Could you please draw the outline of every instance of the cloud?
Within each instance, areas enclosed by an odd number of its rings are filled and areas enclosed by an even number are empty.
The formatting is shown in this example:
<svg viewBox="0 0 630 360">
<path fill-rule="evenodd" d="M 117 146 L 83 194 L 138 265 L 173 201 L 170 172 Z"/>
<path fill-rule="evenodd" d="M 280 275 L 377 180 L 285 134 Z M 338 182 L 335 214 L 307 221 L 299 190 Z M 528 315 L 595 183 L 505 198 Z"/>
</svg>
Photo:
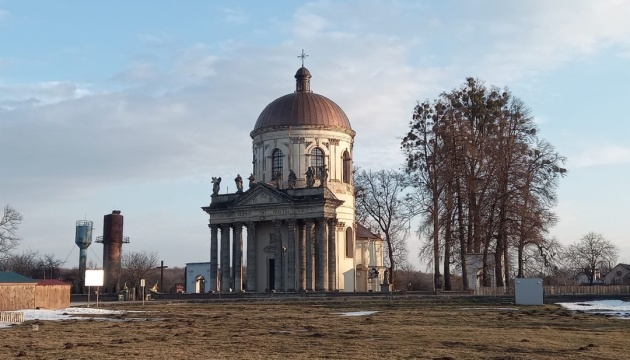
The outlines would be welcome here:
<svg viewBox="0 0 630 360">
<path fill-rule="evenodd" d="M 224 8 L 225 21 L 232 24 L 241 25 L 247 23 L 249 20 L 249 16 L 245 13 L 242 11 L 234 9 L 226 8 L 225 10 Z"/>
<path fill-rule="evenodd" d="M 619 54 L 627 52 L 630 47 L 630 24 L 626 20 L 630 15 L 630 3 L 613 0 L 593 2 L 585 0 L 575 1 L 542 1 L 512 2 L 479 1 L 467 2 L 461 9 L 469 15 L 459 24 L 452 23 L 444 25 L 452 26 L 463 35 L 461 42 L 470 41 L 470 45 L 465 47 L 472 51 L 463 51 L 457 55 L 459 64 L 470 62 L 473 71 L 491 81 L 498 79 L 509 82 L 541 76 L 542 73 L 581 56 L 589 56 L 604 48 L 616 48 Z M 485 39 L 486 44 L 479 46 L 479 39 Z"/>
<path fill-rule="evenodd" d="M 626 147 L 617 145 L 606 145 L 602 146 L 592 145 L 590 149 L 572 157 L 571 161 L 575 166 L 580 167 L 600 166 L 607 165 L 627 164 L 630 163 L 630 147 Z"/>
<path fill-rule="evenodd" d="M 149 46 L 159 46 L 166 45 L 170 43 L 174 40 L 170 34 L 162 33 L 155 34 L 151 33 L 140 33 L 136 34 L 136 38 L 142 43 Z"/>
<path fill-rule="evenodd" d="M 46 81 L 42 82 L 21 84 L 4 84 L 0 83 L 0 102 L 10 103 L 11 102 L 26 100 L 33 104 L 38 103 L 48 103 L 78 98 L 90 94 L 89 86 L 70 81 Z"/>
</svg>

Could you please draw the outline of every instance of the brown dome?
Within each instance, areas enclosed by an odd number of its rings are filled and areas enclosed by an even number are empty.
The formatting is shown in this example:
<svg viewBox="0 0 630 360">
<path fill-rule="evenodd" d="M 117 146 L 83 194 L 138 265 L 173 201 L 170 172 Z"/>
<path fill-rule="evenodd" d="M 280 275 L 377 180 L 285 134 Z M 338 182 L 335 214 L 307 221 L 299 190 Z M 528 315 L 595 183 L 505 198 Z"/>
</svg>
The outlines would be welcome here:
<svg viewBox="0 0 630 360">
<path fill-rule="evenodd" d="M 295 76 L 296 80 L 296 92 L 280 97 L 269 104 L 262 112 L 258 118 L 253 132 L 267 127 L 288 126 L 328 126 L 352 131 L 349 120 L 341 108 L 331 100 L 321 95 L 310 92 L 310 73 L 306 68 L 302 67 L 297 72 Z"/>
</svg>

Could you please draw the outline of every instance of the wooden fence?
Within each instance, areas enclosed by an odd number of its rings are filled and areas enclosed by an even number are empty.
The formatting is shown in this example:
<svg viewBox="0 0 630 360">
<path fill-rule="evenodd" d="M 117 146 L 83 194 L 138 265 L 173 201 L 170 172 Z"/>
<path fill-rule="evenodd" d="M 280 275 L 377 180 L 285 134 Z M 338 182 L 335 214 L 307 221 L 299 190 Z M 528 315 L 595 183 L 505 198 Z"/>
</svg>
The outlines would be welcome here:
<svg viewBox="0 0 630 360">
<path fill-rule="evenodd" d="M 35 308 L 52 309 L 62 309 L 70 306 L 70 292 L 71 285 L 39 285 L 35 287 Z"/>
<path fill-rule="evenodd" d="M 35 308 L 35 283 L 12 283 L 8 284 L 0 284 L 0 311 L 7 311 L 25 309 L 31 309 Z"/>
<path fill-rule="evenodd" d="M 570 295 L 581 294 L 604 295 L 626 295 L 630 294 L 630 285 L 591 286 L 586 286 L 575 285 L 571 286 L 543 286 L 543 295 Z M 514 296 L 514 288 L 510 287 L 481 287 L 475 289 L 473 293 L 474 295 L 483 296 Z"/>
<path fill-rule="evenodd" d="M 24 322 L 24 314 L 21 312 L 0 312 L 0 323 L 19 323 Z"/>
</svg>

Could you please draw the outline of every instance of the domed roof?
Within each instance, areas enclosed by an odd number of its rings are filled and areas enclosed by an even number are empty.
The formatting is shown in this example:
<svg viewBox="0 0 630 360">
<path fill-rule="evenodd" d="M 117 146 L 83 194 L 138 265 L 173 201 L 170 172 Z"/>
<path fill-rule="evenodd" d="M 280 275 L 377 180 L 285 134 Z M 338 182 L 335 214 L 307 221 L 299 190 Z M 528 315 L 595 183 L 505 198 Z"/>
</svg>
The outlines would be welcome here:
<svg viewBox="0 0 630 360">
<path fill-rule="evenodd" d="M 253 132 L 267 127 L 286 126 L 328 126 L 352 131 L 349 120 L 341 108 L 333 101 L 321 95 L 310 92 L 310 81 L 311 75 L 308 69 L 301 67 L 297 72 L 295 76 L 296 80 L 296 92 L 283 96 L 273 101 L 264 109 L 258 118 Z"/>
</svg>

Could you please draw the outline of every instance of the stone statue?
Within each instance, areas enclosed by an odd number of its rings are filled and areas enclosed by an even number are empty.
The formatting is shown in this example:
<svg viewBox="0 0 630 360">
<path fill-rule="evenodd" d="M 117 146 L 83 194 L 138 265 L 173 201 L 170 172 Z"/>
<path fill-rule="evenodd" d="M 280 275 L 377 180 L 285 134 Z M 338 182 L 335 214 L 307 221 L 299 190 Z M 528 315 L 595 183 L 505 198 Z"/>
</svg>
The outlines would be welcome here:
<svg viewBox="0 0 630 360">
<path fill-rule="evenodd" d="M 255 175 L 254 177 L 253 173 L 250 173 L 250 175 L 248 179 L 249 181 L 249 188 L 252 188 L 256 182 Z"/>
<path fill-rule="evenodd" d="M 290 189 L 294 189 L 296 187 L 297 177 L 294 171 L 290 169 L 288 181 L 288 186 Z"/>
<path fill-rule="evenodd" d="M 306 173 L 305 172 L 306 178 L 306 185 L 307 187 L 311 187 L 314 185 L 315 181 L 314 176 L 314 172 L 312 168 L 313 167 L 309 167 Z"/>
<path fill-rule="evenodd" d="M 212 194 L 213 196 L 218 195 L 220 188 L 221 177 L 212 177 L 213 189 L 213 193 Z"/>
<path fill-rule="evenodd" d="M 276 188 L 278 189 L 282 189 L 283 179 L 282 173 L 280 172 L 278 172 L 275 176 L 275 180 Z"/>
<path fill-rule="evenodd" d="M 324 187 L 326 185 L 328 177 L 328 171 L 326 165 L 323 165 L 321 171 L 321 180 L 320 187 Z"/>
<path fill-rule="evenodd" d="M 237 177 L 235 179 L 236 186 L 238 194 L 243 192 L 243 180 L 239 173 L 238 175 L 237 173 Z"/>
<path fill-rule="evenodd" d="M 386 285 L 390 284 L 389 283 L 389 269 L 386 269 L 384 272 L 383 284 Z"/>
</svg>

